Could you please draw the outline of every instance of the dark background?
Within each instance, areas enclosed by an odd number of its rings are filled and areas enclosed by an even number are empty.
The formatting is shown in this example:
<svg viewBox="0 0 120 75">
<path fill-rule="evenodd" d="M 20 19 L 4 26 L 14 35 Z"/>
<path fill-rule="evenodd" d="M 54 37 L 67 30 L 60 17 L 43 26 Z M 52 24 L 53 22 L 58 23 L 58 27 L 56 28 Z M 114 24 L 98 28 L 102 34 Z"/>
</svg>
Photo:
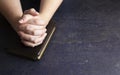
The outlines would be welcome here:
<svg viewBox="0 0 120 75">
<path fill-rule="evenodd" d="M 3 48 L 6 44 L 4 42 L 5 40 L 1 40 L 2 43 L 3 44 L 0 44 L 1 48 L 0 49 L 0 75 L 120 75 L 120 0 L 64 0 L 63 4 L 61 6 L 54 16 L 54 18 L 57 24 L 57 29 L 44 55 L 40 61 L 31 61 L 23 58 L 19 58 L 14 56 L 12 56 L 6 53 Z M 1 36 L 1 39 L 2 39 L 6 36 Z M 2 33 L 3 32 L 0 32 L 1 35 Z"/>
</svg>

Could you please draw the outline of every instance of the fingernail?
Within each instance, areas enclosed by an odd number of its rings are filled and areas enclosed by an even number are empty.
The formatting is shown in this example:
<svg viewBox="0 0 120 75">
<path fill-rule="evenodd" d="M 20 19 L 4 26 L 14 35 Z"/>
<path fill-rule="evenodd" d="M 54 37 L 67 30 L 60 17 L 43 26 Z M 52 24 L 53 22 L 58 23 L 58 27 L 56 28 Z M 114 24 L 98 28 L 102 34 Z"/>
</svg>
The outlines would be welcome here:
<svg viewBox="0 0 120 75">
<path fill-rule="evenodd" d="M 39 15 L 39 14 L 36 10 L 36 14 Z"/>
<path fill-rule="evenodd" d="M 33 8 L 31 8 L 31 11 L 35 12 L 35 9 Z"/>
<path fill-rule="evenodd" d="M 18 23 L 23 23 L 23 19 L 22 19 L 18 21 L 20 22 Z"/>
</svg>

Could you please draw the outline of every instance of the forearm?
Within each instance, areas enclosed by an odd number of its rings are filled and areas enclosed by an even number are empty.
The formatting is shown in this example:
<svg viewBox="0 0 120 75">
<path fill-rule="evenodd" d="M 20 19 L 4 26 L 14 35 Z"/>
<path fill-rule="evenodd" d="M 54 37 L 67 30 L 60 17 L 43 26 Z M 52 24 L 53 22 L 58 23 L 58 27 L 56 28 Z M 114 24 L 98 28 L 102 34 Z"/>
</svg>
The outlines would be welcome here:
<svg viewBox="0 0 120 75">
<path fill-rule="evenodd" d="M 20 0 L 0 0 L 0 13 L 12 24 L 16 22 L 14 21 L 16 21 L 21 17 L 23 13 L 22 12 L 21 3 L 20 5 Z"/>
<path fill-rule="evenodd" d="M 40 14 L 42 15 L 49 21 L 52 17 L 62 2 L 64 0 L 41 0 L 40 9 Z"/>
</svg>

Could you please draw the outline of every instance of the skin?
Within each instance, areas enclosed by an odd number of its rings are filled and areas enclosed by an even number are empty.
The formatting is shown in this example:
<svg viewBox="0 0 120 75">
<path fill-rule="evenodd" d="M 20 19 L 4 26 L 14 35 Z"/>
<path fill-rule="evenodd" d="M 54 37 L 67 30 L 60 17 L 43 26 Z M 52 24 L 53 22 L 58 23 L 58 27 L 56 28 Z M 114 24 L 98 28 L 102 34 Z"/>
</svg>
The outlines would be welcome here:
<svg viewBox="0 0 120 75">
<path fill-rule="evenodd" d="M 18 33 L 21 37 L 23 43 L 28 46 L 32 46 L 33 47 L 38 45 L 42 43 L 47 34 L 46 32 L 47 30 L 46 31 L 46 26 L 43 20 L 40 18 L 39 13 L 37 13 L 34 9 L 30 9 L 30 10 L 25 11 L 23 16 L 22 19 L 19 20 L 19 22 L 21 25 L 19 27 L 20 32 L 19 30 Z"/>
<path fill-rule="evenodd" d="M 62 0 L 41 0 L 40 8 L 40 12 L 38 12 L 33 8 L 31 8 L 23 12 L 21 7 L 20 0 L 0 0 L 0 13 L 6 18 L 13 28 L 18 34 L 20 37 L 23 44 L 30 47 L 34 47 L 39 45 L 42 44 L 42 43 L 45 38 L 47 34 L 46 31 L 47 31 L 46 27 L 52 17 L 62 2 Z"/>
</svg>

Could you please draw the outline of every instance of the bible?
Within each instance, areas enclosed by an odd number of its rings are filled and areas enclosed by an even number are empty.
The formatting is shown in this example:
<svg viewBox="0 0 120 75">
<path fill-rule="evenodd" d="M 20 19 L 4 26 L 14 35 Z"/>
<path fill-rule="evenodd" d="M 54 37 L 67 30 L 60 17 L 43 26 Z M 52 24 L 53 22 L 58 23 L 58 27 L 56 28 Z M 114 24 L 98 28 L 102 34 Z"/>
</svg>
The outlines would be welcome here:
<svg viewBox="0 0 120 75">
<path fill-rule="evenodd" d="M 37 46 L 32 48 L 33 47 L 28 47 L 23 45 L 21 42 L 20 38 L 17 34 L 8 23 L 4 23 L 4 22 L 3 20 L 0 24 L 3 23 L 1 24 L 6 24 L 6 27 L 3 27 L 3 32 L 5 32 L 4 36 L 6 37 L 4 39 L 6 40 L 6 44 L 5 49 L 8 53 L 9 54 L 11 54 L 15 56 L 23 57 L 28 58 L 34 60 L 40 60 L 40 59 L 44 53 L 49 42 L 56 28 L 55 26 L 55 22 L 54 21 L 50 21 L 48 25 L 47 26 L 47 35 L 42 44 L 41 44 Z"/>
</svg>

